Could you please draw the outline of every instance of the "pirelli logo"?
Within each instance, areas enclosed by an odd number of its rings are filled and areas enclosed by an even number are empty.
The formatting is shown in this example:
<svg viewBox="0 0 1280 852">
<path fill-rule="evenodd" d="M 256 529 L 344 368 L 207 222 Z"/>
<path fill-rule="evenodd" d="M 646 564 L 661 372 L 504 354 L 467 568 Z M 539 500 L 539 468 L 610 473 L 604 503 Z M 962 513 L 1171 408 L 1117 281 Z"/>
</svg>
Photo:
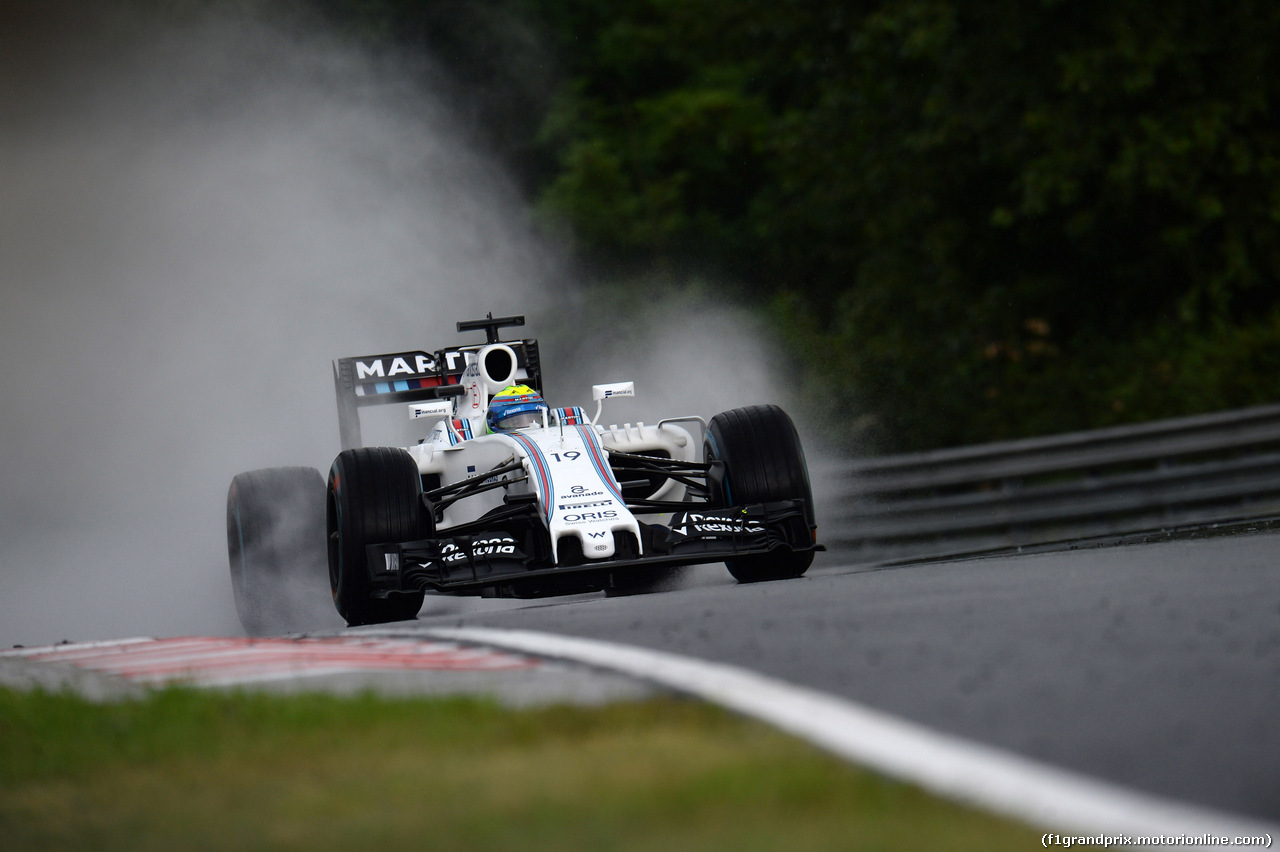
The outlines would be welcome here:
<svg viewBox="0 0 1280 852">
<path fill-rule="evenodd" d="M 612 500 L 604 500 L 602 501 L 595 501 L 564 504 L 558 504 L 559 510 L 581 509 L 611 505 L 615 502 Z"/>
</svg>

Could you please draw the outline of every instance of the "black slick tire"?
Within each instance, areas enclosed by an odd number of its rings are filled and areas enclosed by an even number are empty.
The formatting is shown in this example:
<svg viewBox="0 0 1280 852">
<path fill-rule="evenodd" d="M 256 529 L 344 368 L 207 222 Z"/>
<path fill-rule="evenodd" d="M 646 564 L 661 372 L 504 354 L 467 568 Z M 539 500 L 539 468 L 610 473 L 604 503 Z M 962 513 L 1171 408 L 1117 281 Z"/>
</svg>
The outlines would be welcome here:
<svg viewBox="0 0 1280 852">
<path fill-rule="evenodd" d="M 394 593 L 384 597 L 372 597 L 373 588 L 367 565 L 366 545 L 417 540 L 427 537 L 428 527 L 421 499 L 421 481 L 416 463 L 405 451 L 395 448 L 372 447 L 347 450 L 338 455 L 331 468 L 327 491 L 328 566 L 334 606 L 349 625 L 372 624 L 413 619 L 423 604 L 423 592 Z"/>
<path fill-rule="evenodd" d="M 789 416 L 778 406 L 762 405 L 735 409 L 715 415 L 709 423 L 704 444 L 705 460 L 724 462 L 723 480 L 711 482 L 711 504 L 719 506 L 743 505 L 797 499 L 806 500 L 806 519 L 811 530 L 815 528 L 811 487 L 806 463 L 798 434 Z M 741 583 L 800 577 L 813 561 L 813 551 L 794 551 L 783 548 L 770 553 L 726 560 L 727 569 Z"/>
<path fill-rule="evenodd" d="M 228 491 L 226 519 L 231 580 L 238 617 L 248 634 L 255 635 L 304 630 L 324 625 L 324 577 L 326 562 L 325 529 L 325 482 L 318 469 L 302 467 L 280 467 L 245 472 L 235 476 Z"/>
</svg>

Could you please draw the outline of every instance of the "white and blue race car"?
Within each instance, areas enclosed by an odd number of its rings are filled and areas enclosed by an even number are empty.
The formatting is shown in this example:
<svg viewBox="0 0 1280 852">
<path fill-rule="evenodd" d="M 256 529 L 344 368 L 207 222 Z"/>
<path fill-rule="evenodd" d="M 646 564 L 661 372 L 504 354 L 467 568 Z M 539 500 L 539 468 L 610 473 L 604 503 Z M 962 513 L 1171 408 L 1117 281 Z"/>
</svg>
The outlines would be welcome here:
<svg viewBox="0 0 1280 852">
<path fill-rule="evenodd" d="M 523 316 L 458 322 L 458 332 L 484 330 L 487 342 L 444 349 L 341 359 L 333 364 L 343 449 L 331 466 L 327 483 L 314 468 L 275 468 L 244 473 L 234 478 L 228 497 L 228 536 L 232 577 L 240 619 L 252 633 L 270 628 L 288 608 L 301 574 L 319 579 L 316 563 L 327 563 L 332 599 L 350 625 L 412 619 L 429 593 L 532 597 L 599 591 L 629 593 L 656 588 L 682 566 L 723 561 L 740 583 L 796 577 L 805 573 L 818 549 L 810 482 L 799 437 L 787 413 L 772 404 L 734 409 L 710 418 L 677 417 L 650 424 L 603 425 L 601 407 L 609 398 L 635 395 L 630 382 L 594 386 L 595 412 L 544 403 L 537 340 L 499 340 L 500 328 L 524 325 Z M 405 404 L 409 416 L 430 429 L 421 443 L 408 447 L 361 447 L 359 411 L 368 405 Z"/>
</svg>

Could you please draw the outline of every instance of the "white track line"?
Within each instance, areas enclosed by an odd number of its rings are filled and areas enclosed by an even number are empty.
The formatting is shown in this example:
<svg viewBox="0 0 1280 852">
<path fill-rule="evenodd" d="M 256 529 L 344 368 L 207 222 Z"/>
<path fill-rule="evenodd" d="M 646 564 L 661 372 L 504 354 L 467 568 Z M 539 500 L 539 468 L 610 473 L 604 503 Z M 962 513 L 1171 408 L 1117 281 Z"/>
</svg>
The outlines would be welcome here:
<svg viewBox="0 0 1280 852">
<path fill-rule="evenodd" d="M 843 758 L 940 795 L 1043 828 L 1076 833 L 1139 836 L 1277 836 L 1280 827 L 1161 798 L 1064 770 L 986 745 L 956 738 L 849 701 L 734 667 L 626 645 L 527 631 L 480 628 L 439 629 L 427 631 L 433 636 L 577 662 L 641 678 L 707 700 L 785 730 Z"/>
</svg>

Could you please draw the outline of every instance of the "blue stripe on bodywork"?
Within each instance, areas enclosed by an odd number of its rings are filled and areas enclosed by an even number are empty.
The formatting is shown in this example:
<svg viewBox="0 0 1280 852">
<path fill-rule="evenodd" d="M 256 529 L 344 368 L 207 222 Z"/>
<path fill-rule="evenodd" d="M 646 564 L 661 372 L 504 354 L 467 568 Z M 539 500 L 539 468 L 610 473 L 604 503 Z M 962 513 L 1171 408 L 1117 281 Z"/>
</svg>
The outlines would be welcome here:
<svg viewBox="0 0 1280 852">
<path fill-rule="evenodd" d="M 525 447 L 527 454 L 536 470 L 542 491 L 545 517 L 549 526 L 553 514 L 555 501 L 549 465 L 542 452 L 535 442 L 525 436 L 511 433 L 510 437 Z"/>
<path fill-rule="evenodd" d="M 620 487 L 604 457 L 604 451 L 594 430 L 587 427 L 578 426 L 577 429 L 582 437 L 593 465 L 598 475 L 606 487 L 620 503 L 625 503 L 622 497 Z"/>
</svg>

